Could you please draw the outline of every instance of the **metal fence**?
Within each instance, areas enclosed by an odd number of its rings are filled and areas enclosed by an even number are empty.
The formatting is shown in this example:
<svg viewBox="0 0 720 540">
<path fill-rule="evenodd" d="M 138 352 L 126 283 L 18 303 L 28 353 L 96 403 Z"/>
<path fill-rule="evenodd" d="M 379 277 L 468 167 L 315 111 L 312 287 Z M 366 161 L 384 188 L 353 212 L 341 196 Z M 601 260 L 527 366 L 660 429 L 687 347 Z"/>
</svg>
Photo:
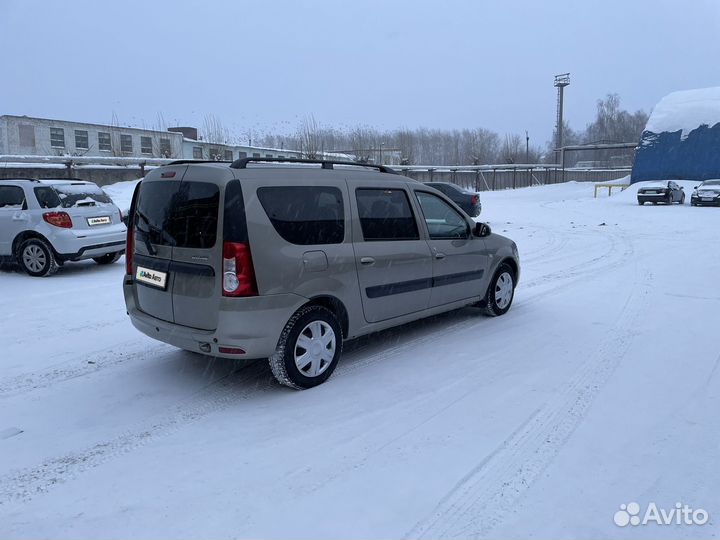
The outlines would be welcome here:
<svg viewBox="0 0 720 540">
<path fill-rule="evenodd" d="M 570 181 L 591 182 L 600 182 L 618 179 L 630 174 L 630 168 L 596 169 L 564 169 L 559 165 L 533 164 L 521 164 L 517 165 L 493 165 L 450 167 L 416 166 L 393 166 L 393 170 L 419 181 L 426 182 L 450 182 L 465 188 L 480 191 L 511 189 Z"/>
</svg>

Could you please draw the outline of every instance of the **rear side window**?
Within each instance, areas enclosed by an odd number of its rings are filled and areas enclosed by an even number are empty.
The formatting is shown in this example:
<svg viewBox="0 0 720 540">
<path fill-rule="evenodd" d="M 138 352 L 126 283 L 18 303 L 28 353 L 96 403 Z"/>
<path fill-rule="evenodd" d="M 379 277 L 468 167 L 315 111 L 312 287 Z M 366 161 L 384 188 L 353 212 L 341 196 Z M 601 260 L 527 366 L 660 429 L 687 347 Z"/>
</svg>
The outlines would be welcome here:
<svg viewBox="0 0 720 540">
<path fill-rule="evenodd" d="M 273 226 L 281 237 L 291 243 L 301 245 L 332 244 L 342 243 L 344 236 L 344 209 L 341 191 L 334 187 L 289 186 L 285 187 L 264 187 L 257 190 L 258 198 Z"/>
<path fill-rule="evenodd" d="M 232 180 L 227 185 L 225 189 L 224 214 L 223 235 L 223 240 L 227 242 L 242 243 L 248 243 L 248 237 L 246 217 L 243 195 L 240 182 L 239 180 Z"/>
<path fill-rule="evenodd" d="M 135 231 L 152 244 L 187 248 L 204 249 L 213 247 L 216 241 L 219 203 L 219 187 L 214 184 L 199 182 L 159 181 L 157 182 L 142 182 L 134 215 Z"/>
<path fill-rule="evenodd" d="M 364 189 L 356 189 L 356 194 L 358 209 L 364 240 L 369 241 L 396 240 L 415 240 L 419 239 L 417 224 L 411 209 L 407 195 L 404 190 L 396 189 Z"/>
<path fill-rule="evenodd" d="M 0 208 L 23 209 L 25 202 L 25 197 L 23 189 L 18 186 L 0 186 Z"/>
<path fill-rule="evenodd" d="M 40 207 L 45 209 L 61 207 L 61 201 L 56 191 L 50 187 L 45 186 L 43 187 L 38 187 L 34 188 L 35 195 Z"/>
</svg>

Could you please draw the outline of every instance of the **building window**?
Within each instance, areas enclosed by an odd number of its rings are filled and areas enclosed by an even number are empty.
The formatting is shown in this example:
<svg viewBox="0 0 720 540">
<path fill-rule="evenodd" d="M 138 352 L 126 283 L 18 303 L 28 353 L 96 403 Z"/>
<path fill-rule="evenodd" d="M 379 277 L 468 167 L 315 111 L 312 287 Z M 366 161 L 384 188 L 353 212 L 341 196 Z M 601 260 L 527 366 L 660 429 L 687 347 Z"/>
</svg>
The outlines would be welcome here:
<svg viewBox="0 0 720 540">
<path fill-rule="evenodd" d="M 233 159 L 233 154 L 232 150 L 225 150 L 224 153 L 224 159 L 227 161 L 232 161 Z"/>
<path fill-rule="evenodd" d="M 74 130 L 75 140 L 75 147 L 78 149 L 89 149 L 89 140 L 88 131 L 84 130 Z"/>
<path fill-rule="evenodd" d="M 261 156 L 261 154 L 259 153 L 253 153 L 252 157 L 256 158 L 260 158 Z"/>
<path fill-rule="evenodd" d="M 62 128 L 56 128 L 50 127 L 50 139 L 51 147 L 64 148 L 65 144 L 64 129 Z"/>
<path fill-rule="evenodd" d="M 171 148 L 170 139 L 166 138 L 160 138 L 160 153 L 162 157 L 166 157 L 167 158 L 171 157 L 172 151 L 171 153 Z"/>
<path fill-rule="evenodd" d="M 152 138 L 147 136 L 141 136 L 140 138 L 141 152 L 143 154 L 152 154 Z"/>
<path fill-rule="evenodd" d="M 221 156 L 220 149 L 211 147 L 210 149 L 209 147 L 209 159 L 212 160 L 220 160 Z"/>
<path fill-rule="evenodd" d="M 30 148 L 35 148 L 35 131 L 33 125 L 25 124 L 21 124 L 18 126 L 19 132 L 19 143 L 21 147 Z"/>
<path fill-rule="evenodd" d="M 120 137 L 120 146 L 121 152 L 126 153 L 133 153 L 132 137 L 131 135 L 121 134 Z"/>
<path fill-rule="evenodd" d="M 271 158 L 273 157 L 272 154 L 266 154 L 265 157 L 267 158 Z"/>
<path fill-rule="evenodd" d="M 240 159 L 247 158 L 247 152 L 239 152 L 239 157 Z"/>
<path fill-rule="evenodd" d="M 286 157 L 282 155 L 280 155 L 276 156 L 280 159 L 284 159 Z"/>
<path fill-rule="evenodd" d="M 110 133 L 106 132 L 98 132 L 98 149 L 101 151 L 111 151 L 112 149 L 111 141 L 111 137 Z"/>
<path fill-rule="evenodd" d="M 203 159 L 203 148 L 198 146 L 194 146 L 196 147 L 193 147 L 193 159 Z"/>
</svg>

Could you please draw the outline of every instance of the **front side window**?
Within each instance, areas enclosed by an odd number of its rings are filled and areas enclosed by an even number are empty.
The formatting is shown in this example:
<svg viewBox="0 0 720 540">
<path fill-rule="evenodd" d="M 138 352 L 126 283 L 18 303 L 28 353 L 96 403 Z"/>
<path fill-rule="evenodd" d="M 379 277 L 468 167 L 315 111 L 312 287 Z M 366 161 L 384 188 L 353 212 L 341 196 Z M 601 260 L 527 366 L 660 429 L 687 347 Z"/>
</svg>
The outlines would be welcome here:
<svg viewBox="0 0 720 540">
<path fill-rule="evenodd" d="M 121 152 L 126 153 L 131 153 L 133 150 L 132 139 L 132 135 L 120 134 L 120 140 Z"/>
<path fill-rule="evenodd" d="M 152 154 L 152 138 L 148 136 L 141 136 L 140 139 L 141 149 L 141 153 L 144 154 Z"/>
<path fill-rule="evenodd" d="M 56 128 L 50 127 L 50 139 L 51 147 L 63 148 L 65 147 L 64 128 Z"/>
<path fill-rule="evenodd" d="M 112 151 L 111 137 L 110 132 L 98 132 L 98 149 L 102 151 Z"/>
<path fill-rule="evenodd" d="M 79 149 L 89 149 L 89 140 L 88 131 L 84 130 L 74 130 L 75 140 L 75 147 Z"/>
<path fill-rule="evenodd" d="M 24 208 L 25 202 L 25 197 L 23 189 L 18 186 L 0 186 L 0 209 L 11 209 L 15 210 Z"/>
<path fill-rule="evenodd" d="M 344 236 L 344 209 L 341 191 L 336 187 L 288 186 L 286 187 L 264 187 L 257 190 L 258 198 L 273 226 L 279 235 L 288 242 L 300 245 L 333 244 L 342 243 Z"/>
<path fill-rule="evenodd" d="M 433 194 L 425 192 L 416 192 L 417 198 L 420 204 L 427 227 L 430 239 L 450 239 L 467 238 L 469 235 L 469 226 L 464 217 L 442 199 Z"/>
<path fill-rule="evenodd" d="M 214 246 L 217 236 L 218 212 L 220 195 L 218 186 L 213 183 L 164 180 L 155 182 L 142 182 L 135 211 L 134 232 L 140 235 L 142 241 L 146 240 L 152 244 L 197 249 L 206 249 Z"/>
<path fill-rule="evenodd" d="M 356 189 L 356 196 L 359 216 L 364 239 L 366 241 L 403 240 L 415 240 L 419 239 L 417 224 L 408 200 L 407 194 L 401 189 L 363 189 Z"/>
</svg>

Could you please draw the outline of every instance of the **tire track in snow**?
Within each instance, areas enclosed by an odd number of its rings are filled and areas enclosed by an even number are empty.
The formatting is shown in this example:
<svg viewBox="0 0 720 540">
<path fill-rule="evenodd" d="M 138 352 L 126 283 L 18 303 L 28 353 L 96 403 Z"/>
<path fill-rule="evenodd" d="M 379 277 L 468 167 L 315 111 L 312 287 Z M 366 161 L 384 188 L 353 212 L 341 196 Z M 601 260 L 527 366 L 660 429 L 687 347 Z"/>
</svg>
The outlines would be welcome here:
<svg viewBox="0 0 720 540">
<path fill-rule="evenodd" d="M 0 399 L 14 396 L 36 390 L 50 387 L 56 384 L 89 375 L 95 374 L 105 369 L 118 366 L 137 359 L 148 360 L 167 352 L 168 346 L 161 344 L 151 345 L 143 344 L 137 351 L 139 340 L 135 339 L 113 345 L 112 349 L 86 353 L 46 369 L 17 375 L 12 377 L 0 380 Z"/>
<path fill-rule="evenodd" d="M 119 366 L 137 360 L 148 361 L 167 351 L 167 345 L 161 344 L 146 346 L 138 351 L 126 353 L 127 346 L 137 345 L 137 340 L 130 340 L 113 346 L 123 352 L 101 351 L 94 353 L 87 353 L 45 370 L 21 374 L 4 380 L 0 380 L 0 399 L 50 387 L 80 377 L 93 375 L 105 369 Z M 528 296 L 521 296 L 524 304 L 533 303 L 550 295 L 587 275 L 607 271 L 623 265 L 634 252 L 628 243 L 618 260 L 606 260 L 618 251 L 618 240 L 610 236 L 610 246 L 607 251 L 589 260 L 576 263 L 566 269 L 544 274 L 527 282 L 521 282 L 519 287 L 521 291 L 531 290 L 548 283 L 555 283 L 553 287 Z M 378 358 L 371 357 L 363 361 L 357 361 L 346 367 L 350 371 L 368 365 L 386 357 L 394 355 L 395 346 L 378 354 Z M 466 320 L 443 326 L 442 332 L 451 332 L 479 324 L 483 319 L 469 316 Z M 435 335 L 418 338 L 423 343 L 434 341 Z M 428 318 L 408 325 L 420 325 L 427 324 Z M 90 365 L 89 360 L 95 362 Z"/>
<path fill-rule="evenodd" d="M 47 460 L 38 466 L 0 477 L 0 505 L 16 499 L 26 500 L 82 473 L 142 446 L 163 435 L 170 434 L 203 417 L 236 404 L 239 400 L 247 399 L 276 385 L 265 362 L 260 360 L 211 383 L 188 399 L 168 411 L 140 421 L 118 437 L 97 443 L 80 451 Z M 432 331 L 409 340 L 401 338 L 401 343 L 389 348 L 381 342 L 369 340 L 364 344 L 350 349 L 334 375 L 341 376 L 400 355 L 407 350 L 437 340 L 436 332 Z M 553 288 L 543 290 L 525 299 L 524 304 L 537 302 L 589 274 L 593 274 L 622 265 L 632 253 L 632 249 L 625 249 L 618 260 L 603 262 L 608 255 L 617 251 L 617 242 L 613 240 L 608 252 L 589 261 L 578 264 L 565 271 L 553 272 L 531 282 L 523 289 L 532 289 L 551 281 L 559 282 Z M 27 391 L 99 372 L 81 367 L 60 372 L 59 379 L 55 369 L 44 373 L 24 385 Z M 470 313 L 464 320 L 451 324 L 441 324 L 443 335 L 474 327 L 486 320 Z M 139 351 L 122 360 L 108 362 L 107 367 L 116 366 L 128 360 L 142 358 L 147 351 Z M 165 351 L 165 345 L 148 348 L 152 356 Z M 434 318 L 410 324 L 432 325 Z M 363 356 L 373 348 L 382 348 L 379 352 Z M 0 384 L 0 397 L 6 387 Z"/>
<path fill-rule="evenodd" d="M 646 273 L 642 279 L 636 279 L 618 320 L 604 342 L 570 380 L 562 392 L 533 414 L 509 437 L 465 476 L 438 504 L 434 511 L 406 534 L 406 538 L 432 538 L 479 537 L 486 536 L 509 513 L 535 480 L 552 461 L 585 416 L 597 394 L 622 360 L 632 341 L 634 323 L 646 305 L 652 274 Z"/>
</svg>

